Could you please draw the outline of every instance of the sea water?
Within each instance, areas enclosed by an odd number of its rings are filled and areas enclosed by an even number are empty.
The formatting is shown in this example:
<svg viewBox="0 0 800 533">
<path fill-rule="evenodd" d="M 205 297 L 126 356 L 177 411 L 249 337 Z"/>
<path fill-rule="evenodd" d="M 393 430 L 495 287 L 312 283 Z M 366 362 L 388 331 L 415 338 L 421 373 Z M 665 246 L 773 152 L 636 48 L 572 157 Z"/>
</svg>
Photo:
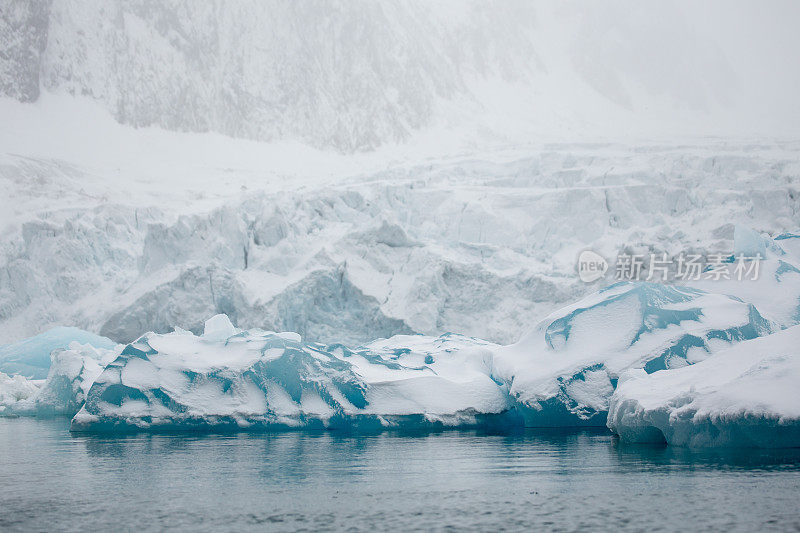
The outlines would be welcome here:
<svg viewBox="0 0 800 533">
<path fill-rule="evenodd" d="M 539 429 L 493 435 L 474 431 L 444 431 L 436 433 L 384 433 L 364 435 L 335 432 L 301 432 L 213 435 L 136 435 L 120 437 L 71 435 L 66 420 L 0 419 L 0 531 L 145 531 L 175 528 L 196 531 L 292 530 L 322 531 L 441 530 L 586 530 L 659 531 L 713 530 L 800 530 L 800 450 L 691 450 L 661 446 L 627 446 L 619 443 L 605 430 L 556 431 Z"/>
</svg>

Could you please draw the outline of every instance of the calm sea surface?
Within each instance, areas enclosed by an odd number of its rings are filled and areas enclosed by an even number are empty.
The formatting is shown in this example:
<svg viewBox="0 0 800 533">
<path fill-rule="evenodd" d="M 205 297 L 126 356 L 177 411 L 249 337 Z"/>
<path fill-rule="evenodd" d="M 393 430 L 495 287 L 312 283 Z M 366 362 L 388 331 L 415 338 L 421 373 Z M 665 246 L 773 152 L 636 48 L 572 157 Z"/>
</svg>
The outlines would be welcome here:
<svg viewBox="0 0 800 533">
<path fill-rule="evenodd" d="M 69 435 L 67 420 L 0 419 L 0 531 L 144 531 L 174 528 L 193 531 L 298 530 L 406 531 L 411 530 L 525 530 L 534 531 L 613 530 L 617 531 L 758 530 L 800 531 L 800 450 L 689 451 L 682 449 L 620 445 L 605 431 L 530 431 L 508 434 L 453 431 L 416 434 L 347 435 L 335 432 L 177 436 L 141 435 L 116 438 Z"/>
</svg>

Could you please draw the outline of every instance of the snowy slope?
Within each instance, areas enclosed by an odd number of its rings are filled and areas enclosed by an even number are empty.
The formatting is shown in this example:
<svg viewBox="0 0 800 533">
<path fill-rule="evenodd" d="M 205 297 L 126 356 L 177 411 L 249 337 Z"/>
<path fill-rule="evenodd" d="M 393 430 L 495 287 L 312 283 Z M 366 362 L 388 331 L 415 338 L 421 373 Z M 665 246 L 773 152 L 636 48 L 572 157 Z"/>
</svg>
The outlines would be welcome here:
<svg viewBox="0 0 800 533">
<path fill-rule="evenodd" d="M 499 1 L 492 2 L 350 1 L 267 1 L 186 3 L 175 1 L 79 1 L 11 0 L 4 3 L 0 18 L 0 94 L 31 103 L 50 92 L 86 96 L 102 104 L 119 122 L 139 127 L 152 125 L 179 131 L 212 132 L 264 141 L 292 140 L 349 153 L 407 140 L 423 128 L 445 127 L 454 135 L 480 130 L 472 139 L 546 136 L 550 139 L 680 135 L 797 135 L 800 112 L 794 102 L 800 69 L 789 51 L 800 45 L 791 23 L 798 15 L 797 5 L 775 3 L 763 10 L 757 2 L 662 2 L 652 6 L 633 1 L 607 3 Z"/>
</svg>

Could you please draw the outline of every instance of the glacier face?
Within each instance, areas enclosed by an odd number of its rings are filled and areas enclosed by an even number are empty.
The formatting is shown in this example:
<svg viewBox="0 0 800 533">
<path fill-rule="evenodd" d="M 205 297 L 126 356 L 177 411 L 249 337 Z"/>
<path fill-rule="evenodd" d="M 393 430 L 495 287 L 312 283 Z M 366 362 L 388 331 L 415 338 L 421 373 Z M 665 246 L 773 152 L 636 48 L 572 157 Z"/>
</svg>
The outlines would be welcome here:
<svg viewBox="0 0 800 533">
<path fill-rule="evenodd" d="M 762 231 L 791 232 L 798 225 L 797 150 L 770 147 L 742 157 L 742 147 L 689 147 L 541 146 L 535 154 L 461 158 L 364 174 L 335 185 L 315 184 L 300 190 L 233 190 L 200 204 L 158 201 L 162 192 L 131 185 L 136 201 L 118 196 L 112 184 L 95 182 L 90 171 L 73 168 L 63 174 L 42 162 L 16 158 L 0 169 L 0 178 L 10 192 L 8 236 L 0 245 L 0 333 L 7 342 L 41 332 L 49 326 L 65 323 L 100 332 L 118 342 L 131 342 L 144 331 L 169 332 L 174 326 L 201 333 L 205 317 L 226 313 L 240 326 L 296 331 L 309 341 L 360 344 L 376 338 L 414 332 L 433 336 L 450 331 L 510 344 L 554 308 L 575 300 L 612 281 L 613 271 L 594 284 L 582 284 L 573 271 L 578 252 L 589 247 L 610 259 L 624 247 L 642 253 L 733 250 L 734 220 Z M 776 307 L 786 299 L 760 298 L 756 306 L 784 325 L 795 311 Z M 729 175 L 738 175 L 736 186 L 728 184 Z M 766 292 L 754 289 L 745 301 Z M 47 198 L 47 208 L 32 199 Z M 28 183 L 40 183 L 35 192 Z"/>
<path fill-rule="evenodd" d="M 746 341 L 713 355 L 704 361 L 689 367 L 647 375 L 641 371 L 629 371 L 620 378 L 620 383 L 610 401 L 608 427 L 627 442 L 666 442 L 670 444 L 697 447 L 717 446 L 766 447 L 797 446 L 800 441 L 800 389 L 796 386 L 800 375 L 800 326 L 795 326 L 765 337 Z"/>
</svg>

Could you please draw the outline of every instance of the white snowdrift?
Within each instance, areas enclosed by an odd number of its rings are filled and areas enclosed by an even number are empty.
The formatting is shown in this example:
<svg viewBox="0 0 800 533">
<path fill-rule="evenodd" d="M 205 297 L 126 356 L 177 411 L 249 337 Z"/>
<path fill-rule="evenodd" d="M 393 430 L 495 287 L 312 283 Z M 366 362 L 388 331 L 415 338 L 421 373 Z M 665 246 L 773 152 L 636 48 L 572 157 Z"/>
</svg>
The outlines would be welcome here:
<svg viewBox="0 0 800 533">
<path fill-rule="evenodd" d="M 800 326 L 796 326 L 769 336 L 744 342 L 719 353 L 694 366 L 646 375 L 642 370 L 630 370 L 622 376 L 609 405 L 608 427 L 627 442 L 666 442 L 670 444 L 695 447 L 714 446 L 738 446 L 779 447 L 800 446 Z"/>
</svg>

